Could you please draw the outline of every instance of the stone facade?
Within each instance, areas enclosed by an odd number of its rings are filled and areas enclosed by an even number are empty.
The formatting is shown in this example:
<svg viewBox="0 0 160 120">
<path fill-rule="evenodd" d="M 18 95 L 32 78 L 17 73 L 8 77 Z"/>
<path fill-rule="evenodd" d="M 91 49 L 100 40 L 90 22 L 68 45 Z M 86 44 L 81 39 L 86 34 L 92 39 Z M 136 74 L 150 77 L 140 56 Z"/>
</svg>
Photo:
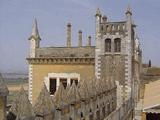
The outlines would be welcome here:
<svg viewBox="0 0 160 120">
<path fill-rule="evenodd" d="M 95 16 L 96 18 L 96 40 L 95 61 L 95 72 L 97 79 L 102 78 L 108 79 L 112 79 L 116 81 L 119 81 L 119 83 L 122 87 L 123 97 L 123 102 L 131 98 L 135 91 L 137 94 L 139 91 L 139 84 L 140 84 L 139 80 L 140 76 L 139 77 L 140 72 L 141 60 L 141 50 L 139 45 L 139 41 L 136 36 L 135 33 L 135 26 L 133 22 L 132 21 L 132 13 L 130 8 L 129 6 L 126 12 L 126 19 L 125 21 L 115 22 L 108 21 L 108 18 L 99 11 L 101 10 L 98 9 Z M 136 100 L 138 100 L 138 96 L 136 93 Z"/>
<path fill-rule="evenodd" d="M 94 78 L 94 65 L 92 64 L 81 64 L 77 65 L 71 64 L 40 64 L 33 64 L 31 68 L 30 75 L 33 77 L 29 78 L 30 80 L 30 89 L 29 94 L 30 100 L 34 103 L 37 98 L 40 91 L 41 90 L 46 77 L 52 78 L 54 78 L 51 76 L 49 77 L 49 74 L 55 74 L 53 73 L 62 74 L 64 73 L 69 74 L 74 73 L 79 74 L 81 79 L 89 79 L 87 80 Z M 63 76 L 62 76 L 58 76 L 62 78 L 68 78 Z M 79 78 L 74 76 L 71 78 Z M 49 83 L 49 78 L 48 80 Z M 48 86 L 47 84 L 46 86 Z"/>
</svg>

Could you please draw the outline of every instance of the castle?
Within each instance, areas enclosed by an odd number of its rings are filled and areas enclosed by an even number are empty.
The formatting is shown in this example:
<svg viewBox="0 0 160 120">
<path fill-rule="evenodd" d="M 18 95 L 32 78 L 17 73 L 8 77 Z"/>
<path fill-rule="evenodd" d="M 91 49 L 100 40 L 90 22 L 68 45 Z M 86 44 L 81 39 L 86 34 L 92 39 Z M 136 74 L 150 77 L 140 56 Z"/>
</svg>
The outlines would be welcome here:
<svg viewBox="0 0 160 120">
<path fill-rule="evenodd" d="M 30 53 L 27 59 L 29 66 L 29 89 L 28 91 L 29 97 L 28 101 L 27 96 L 22 88 L 17 98 L 11 108 L 11 113 L 20 119 L 25 118 L 26 120 L 30 119 L 43 120 L 41 119 L 50 120 L 54 119 L 57 120 L 99 120 L 107 118 L 107 120 L 111 119 L 120 120 L 128 120 L 132 118 L 135 104 L 139 98 L 140 71 L 141 67 L 141 51 L 139 41 L 135 29 L 136 25 L 132 22 L 132 12 L 129 6 L 126 12 L 126 20 L 117 22 L 110 22 L 107 17 L 101 13 L 100 9 L 97 9 L 95 16 L 96 21 L 95 23 L 96 27 L 95 38 L 96 43 L 94 47 L 91 44 L 91 36 L 88 37 L 88 42 L 87 46 L 82 46 L 82 31 L 79 29 L 78 36 L 78 46 L 72 46 L 72 27 L 71 23 L 67 23 L 67 38 L 66 47 L 41 47 L 40 44 L 41 39 L 38 28 L 37 21 L 34 22 L 31 35 L 29 38 L 30 46 Z"/>
</svg>

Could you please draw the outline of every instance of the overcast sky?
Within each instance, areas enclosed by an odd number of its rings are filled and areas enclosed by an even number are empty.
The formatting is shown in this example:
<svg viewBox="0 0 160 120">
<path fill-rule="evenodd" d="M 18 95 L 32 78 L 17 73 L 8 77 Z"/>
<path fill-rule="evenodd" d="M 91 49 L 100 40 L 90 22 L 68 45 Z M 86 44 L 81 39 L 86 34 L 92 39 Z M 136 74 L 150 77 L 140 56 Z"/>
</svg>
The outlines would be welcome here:
<svg viewBox="0 0 160 120">
<path fill-rule="evenodd" d="M 7 72 L 27 72 L 27 63 L 26 58 L 28 55 L 29 47 L 29 43 L 28 39 L 30 36 L 33 21 L 35 17 L 37 18 L 40 35 L 42 39 L 41 46 L 64 46 L 66 43 L 66 25 L 68 22 L 72 22 L 73 38 L 73 44 L 77 46 L 77 33 L 80 28 L 83 32 L 83 40 L 84 46 L 86 43 L 86 39 L 89 34 L 94 38 L 95 26 L 95 20 L 94 16 L 95 12 L 98 7 L 100 8 L 103 14 L 107 15 L 109 21 L 118 21 L 125 20 L 125 11 L 128 5 L 129 0 L 0 0 L 0 71 Z M 147 63 L 150 58 L 153 65 L 160 66 L 160 56 L 159 52 L 160 46 L 160 0 L 130 0 L 130 4 L 132 8 L 134 22 L 137 26 L 137 32 L 139 36 L 143 53 L 143 61 Z M 91 40 L 94 41 L 94 39 Z"/>
</svg>

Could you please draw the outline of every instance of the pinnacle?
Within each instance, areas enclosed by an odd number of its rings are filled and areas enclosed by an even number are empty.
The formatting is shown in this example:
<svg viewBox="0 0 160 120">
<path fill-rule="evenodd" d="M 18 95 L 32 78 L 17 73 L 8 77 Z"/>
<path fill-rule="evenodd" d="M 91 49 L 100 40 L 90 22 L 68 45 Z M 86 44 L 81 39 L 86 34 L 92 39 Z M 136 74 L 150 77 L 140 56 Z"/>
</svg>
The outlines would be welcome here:
<svg viewBox="0 0 160 120">
<path fill-rule="evenodd" d="M 126 12 L 126 14 L 131 14 L 132 16 L 132 11 L 130 5 L 128 5 Z"/>
<path fill-rule="evenodd" d="M 35 18 L 32 28 L 31 38 L 30 36 L 29 40 L 33 38 L 36 40 L 41 40 L 38 29 L 38 26 L 36 18 Z"/>
<path fill-rule="evenodd" d="M 100 15 L 101 15 L 101 12 L 99 8 L 97 8 L 95 16 Z"/>
</svg>

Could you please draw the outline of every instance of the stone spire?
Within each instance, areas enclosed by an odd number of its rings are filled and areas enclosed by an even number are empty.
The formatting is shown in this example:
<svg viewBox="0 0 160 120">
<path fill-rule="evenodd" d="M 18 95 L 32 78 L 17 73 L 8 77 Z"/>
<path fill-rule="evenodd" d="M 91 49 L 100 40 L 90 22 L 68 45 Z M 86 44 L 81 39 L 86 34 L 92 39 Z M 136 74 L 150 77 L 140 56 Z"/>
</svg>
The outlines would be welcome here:
<svg viewBox="0 0 160 120">
<path fill-rule="evenodd" d="M 78 32 L 78 46 L 81 47 L 82 47 L 82 31 L 80 29 Z"/>
<path fill-rule="evenodd" d="M 32 27 L 32 32 L 30 37 L 29 39 L 30 41 L 33 37 L 34 40 L 41 40 L 38 29 L 37 21 L 35 17 L 35 19 Z"/>
<path fill-rule="evenodd" d="M 30 56 L 31 58 L 35 58 L 36 56 L 36 49 L 40 47 L 40 41 L 41 39 L 39 33 L 37 24 L 37 20 L 35 18 L 34 23 L 32 28 L 32 32 L 30 38 L 29 36 L 30 44 Z"/>
<path fill-rule="evenodd" d="M 69 102 L 68 101 L 67 94 L 62 83 L 60 81 L 60 86 L 59 86 L 57 91 L 55 92 L 54 99 L 55 107 L 56 109 L 60 109 L 65 105 Z"/>
<path fill-rule="evenodd" d="M 85 100 L 89 98 L 89 93 L 87 84 L 85 80 L 81 80 L 79 84 L 80 84 L 79 90 L 80 94 L 82 100 Z"/>
<path fill-rule="evenodd" d="M 101 16 L 101 12 L 99 8 L 97 8 L 95 16 Z"/>
<path fill-rule="evenodd" d="M 132 11 L 130 5 L 128 5 L 126 12 L 126 14 L 128 14 L 132 15 Z"/>
<path fill-rule="evenodd" d="M 34 113 L 32 107 L 32 106 L 25 91 L 23 87 L 22 86 L 18 94 L 17 93 L 17 97 L 16 97 L 14 102 L 11 107 L 10 112 L 15 115 L 16 115 L 17 120 L 21 119 L 25 120 L 23 119 L 28 120 L 34 120 Z"/>
<path fill-rule="evenodd" d="M 44 118 L 48 120 L 53 119 L 54 115 L 53 117 L 54 109 L 54 105 L 49 93 L 45 85 L 46 84 L 44 84 L 42 89 L 34 106 L 34 110 L 37 117 L 38 114 L 38 116 L 42 116 Z"/>
<path fill-rule="evenodd" d="M 72 105 L 73 104 L 80 100 L 80 94 L 75 83 L 74 81 L 68 92 L 68 95 L 69 101 Z"/>
<path fill-rule="evenodd" d="M 72 36 L 71 29 L 71 23 L 68 23 L 67 26 L 67 47 L 71 47 L 71 34 Z"/>
</svg>

